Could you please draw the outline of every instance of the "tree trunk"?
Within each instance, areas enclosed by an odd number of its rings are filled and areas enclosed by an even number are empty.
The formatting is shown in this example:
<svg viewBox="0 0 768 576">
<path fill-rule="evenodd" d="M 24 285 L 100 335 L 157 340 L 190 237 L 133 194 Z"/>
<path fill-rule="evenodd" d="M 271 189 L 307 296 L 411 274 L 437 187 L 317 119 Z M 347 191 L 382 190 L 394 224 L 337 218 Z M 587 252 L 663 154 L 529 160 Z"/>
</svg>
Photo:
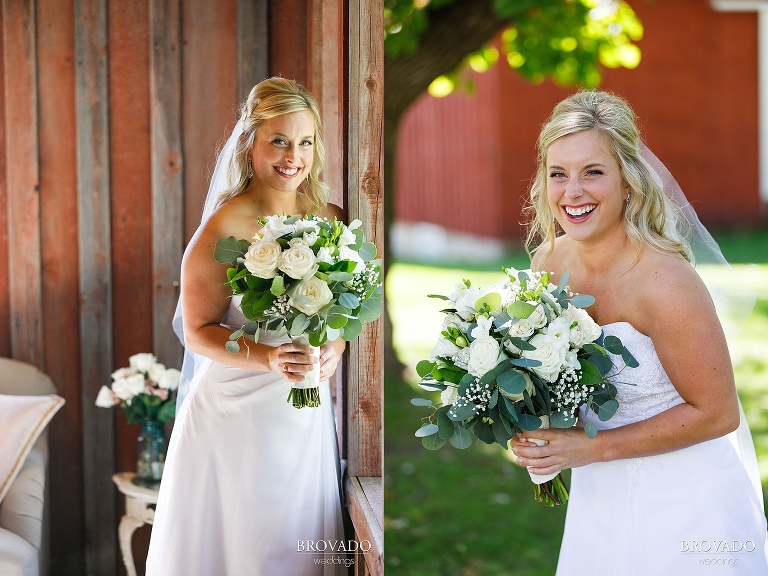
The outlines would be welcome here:
<svg viewBox="0 0 768 576">
<path fill-rule="evenodd" d="M 394 209 L 396 193 L 395 166 L 398 128 L 401 118 L 410 105 L 424 92 L 435 78 L 455 70 L 466 56 L 487 44 L 508 21 L 498 19 L 494 13 L 491 0 L 458 0 L 451 4 L 429 12 L 430 26 L 424 33 L 415 52 L 385 59 L 384 134 L 384 180 L 385 188 L 384 219 L 384 244 L 389 247 L 390 232 L 395 213 Z M 385 370 L 390 370 L 399 376 L 405 365 L 398 359 L 393 346 L 391 318 L 385 305 L 383 318 L 384 333 Z M 388 271 L 389 258 L 385 258 L 384 267 L 385 279 Z"/>
</svg>

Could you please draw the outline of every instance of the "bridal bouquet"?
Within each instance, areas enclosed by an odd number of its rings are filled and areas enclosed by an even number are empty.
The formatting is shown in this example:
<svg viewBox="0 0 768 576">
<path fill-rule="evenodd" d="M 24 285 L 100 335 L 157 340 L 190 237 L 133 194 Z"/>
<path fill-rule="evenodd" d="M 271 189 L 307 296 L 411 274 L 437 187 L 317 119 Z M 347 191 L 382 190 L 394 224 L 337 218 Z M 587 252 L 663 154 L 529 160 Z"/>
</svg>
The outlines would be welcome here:
<svg viewBox="0 0 768 576">
<path fill-rule="evenodd" d="M 251 241 L 230 237 L 219 239 L 213 255 L 217 261 L 232 265 L 227 271 L 227 281 L 234 295 L 241 298 L 239 306 L 249 322 L 231 334 L 226 350 L 235 353 L 240 351 L 240 341 L 248 348 L 247 334 L 258 343 L 260 330 L 271 330 L 290 335 L 293 340 L 312 347 L 317 356 L 319 347 L 329 340 L 342 339 L 350 342 L 361 333 L 363 323 L 374 320 L 382 313 L 381 261 L 375 259 L 377 249 L 373 243 L 366 242 L 358 219 L 347 225 L 336 219 L 330 221 L 310 215 L 298 216 L 274 215 L 260 219 L 261 228 Z M 297 408 L 319 406 L 319 367 L 317 365 L 300 384 L 295 382 L 287 400 Z"/>
<path fill-rule="evenodd" d="M 430 391 L 441 391 L 440 403 L 436 405 L 428 398 L 414 398 L 413 405 L 431 407 L 433 411 L 416 433 L 426 448 L 436 450 L 448 442 L 460 449 L 470 447 L 473 436 L 488 444 L 499 443 L 506 451 L 509 440 L 518 432 L 550 427 L 569 428 L 576 424 L 576 410 L 583 405 L 603 422 L 611 418 L 618 408 L 615 386 L 607 380 L 614 367 L 609 352 L 621 356 L 626 366 L 637 367 L 638 363 L 616 336 L 604 337 L 600 328 L 583 309 L 595 302 L 592 296 L 571 293 L 567 285 L 568 273 L 564 274 L 558 285 L 550 283 L 548 273 L 507 268 L 505 280 L 486 288 L 475 287 L 467 279 L 449 296 L 430 295 L 449 302 L 441 333 L 430 359 L 417 364 L 421 387 Z M 552 506 L 567 501 L 568 493 L 560 474 L 541 476 L 531 474 L 536 500 Z M 583 423 L 586 434 L 592 438 L 598 433 L 593 420 Z"/>
<path fill-rule="evenodd" d="M 129 357 L 129 367 L 121 368 L 112 374 L 113 383 L 109 386 L 102 386 L 95 402 L 97 406 L 107 408 L 118 406 L 124 409 L 129 423 L 156 422 L 163 423 L 175 416 L 176 392 L 179 384 L 180 372 L 172 368 L 167 368 L 162 364 L 157 362 L 157 358 L 152 353 L 140 353 Z"/>
</svg>

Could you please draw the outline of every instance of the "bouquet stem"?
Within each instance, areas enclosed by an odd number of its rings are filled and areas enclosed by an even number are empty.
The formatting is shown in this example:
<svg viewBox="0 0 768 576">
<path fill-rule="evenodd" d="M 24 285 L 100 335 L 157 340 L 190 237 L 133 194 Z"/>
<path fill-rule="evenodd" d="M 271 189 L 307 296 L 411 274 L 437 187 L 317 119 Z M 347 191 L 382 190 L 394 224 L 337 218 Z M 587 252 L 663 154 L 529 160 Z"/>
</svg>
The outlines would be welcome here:
<svg viewBox="0 0 768 576">
<path fill-rule="evenodd" d="M 534 484 L 534 495 L 536 501 L 551 507 L 565 503 L 568 499 L 569 495 L 567 487 L 565 485 L 561 474 L 558 474 L 555 478 L 541 484 Z"/>
<path fill-rule="evenodd" d="M 295 408 L 312 407 L 319 407 L 320 405 L 319 388 L 292 388 L 288 396 L 287 401 L 292 403 Z"/>
</svg>

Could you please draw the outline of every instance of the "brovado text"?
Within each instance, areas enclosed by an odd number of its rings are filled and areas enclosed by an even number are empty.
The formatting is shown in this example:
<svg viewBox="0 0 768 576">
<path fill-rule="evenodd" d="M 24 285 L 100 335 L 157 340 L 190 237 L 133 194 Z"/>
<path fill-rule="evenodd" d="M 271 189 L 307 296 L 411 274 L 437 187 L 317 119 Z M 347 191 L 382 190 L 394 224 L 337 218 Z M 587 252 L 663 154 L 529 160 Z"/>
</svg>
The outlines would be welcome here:
<svg viewBox="0 0 768 576">
<path fill-rule="evenodd" d="M 686 553 L 726 553 L 753 552 L 756 547 L 755 543 L 751 540 L 742 541 L 738 540 L 727 541 L 723 540 L 705 540 L 701 541 L 693 540 L 681 540 L 681 552 Z"/>
<path fill-rule="evenodd" d="M 317 552 L 323 553 L 328 552 L 334 553 L 345 552 L 353 552 L 360 551 L 364 553 L 371 549 L 371 543 L 366 540 L 357 541 L 355 540 L 298 540 L 296 552 L 308 553 Z"/>
</svg>

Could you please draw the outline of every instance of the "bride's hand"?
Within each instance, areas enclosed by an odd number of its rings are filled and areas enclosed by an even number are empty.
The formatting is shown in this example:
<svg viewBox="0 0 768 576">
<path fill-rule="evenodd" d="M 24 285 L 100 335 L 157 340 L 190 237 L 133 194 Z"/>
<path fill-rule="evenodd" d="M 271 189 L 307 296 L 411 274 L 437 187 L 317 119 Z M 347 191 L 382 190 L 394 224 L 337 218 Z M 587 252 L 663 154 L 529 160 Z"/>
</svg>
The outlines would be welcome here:
<svg viewBox="0 0 768 576">
<path fill-rule="evenodd" d="M 562 470 L 586 465 L 596 461 L 596 439 L 589 439 L 583 428 L 579 427 L 565 429 L 541 429 L 533 431 L 527 431 L 509 441 L 510 446 L 519 464 L 529 469 L 531 473 L 539 475 L 553 474 Z M 547 443 L 540 447 L 529 439 L 543 440 Z"/>
<path fill-rule="evenodd" d="M 311 354 L 311 347 L 293 343 L 286 343 L 274 348 L 270 351 L 269 364 L 271 371 L 283 374 L 285 378 L 291 382 L 300 382 L 304 380 L 304 373 L 312 369 L 313 365 L 317 363 L 317 359 Z"/>
<path fill-rule="evenodd" d="M 334 374 L 340 359 L 340 356 L 336 349 L 330 344 L 326 343 L 321 347 L 319 356 L 320 364 L 320 380 L 323 381 L 329 378 Z"/>
</svg>

